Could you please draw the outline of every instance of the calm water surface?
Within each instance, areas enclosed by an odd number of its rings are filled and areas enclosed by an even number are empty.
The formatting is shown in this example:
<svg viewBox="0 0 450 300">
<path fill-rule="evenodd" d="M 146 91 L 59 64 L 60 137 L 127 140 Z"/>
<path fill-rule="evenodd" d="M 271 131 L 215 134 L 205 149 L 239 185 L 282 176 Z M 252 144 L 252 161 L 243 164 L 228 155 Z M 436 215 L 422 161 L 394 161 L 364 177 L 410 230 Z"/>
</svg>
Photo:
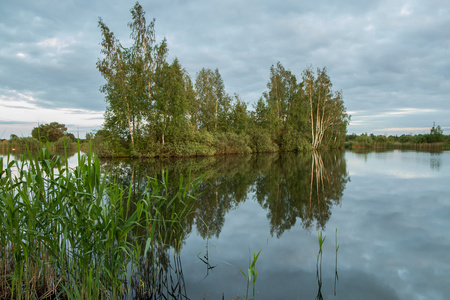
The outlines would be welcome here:
<svg viewBox="0 0 450 300">
<path fill-rule="evenodd" d="M 391 150 L 383 152 L 334 152 L 320 155 L 302 154 L 275 154 L 176 160 L 116 161 L 104 161 L 104 167 L 118 174 L 122 184 L 133 187 L 133 193 L 137 198 L 143 192 L 146 176 L 154 176 L 164 170 L 170 174 L 169 178 L 176 186 L 180 173 L 187 174 L 190 170 L 193 176 L 205 175 L 193 216 L 187 223 L 182 246 L 179 252 L 167 247 L 159 260 L 172 278 L 169 283 L 177 292 L 177 298 L 210 299 L 230 299 L 246 292 L 247 280 L 241 272 L 247 273 L 249 256 L 261 251 L 257 262 L 256 299 L 448 299 L 450 288 L 448 276 L 450 272 L 450 152 L 424 152 Z M 318 234 L 321 230 L 326 237 L 322 250 L 322 264 L 316 262 L 319 250 Z"/>
<path fill-rule="evenodd" d="M 262 250 L 257 262 L 258 276 L 256 283 L 258 299 L 315 299 L 321 296 L 325 299 L 447 299 L 450 292 L 448 277 L 450 267 L 450 152 L 432 153 L 408 151 L 390 151 L 379 153 L 363 153 L 345 152 L 344 159 L 349 179 L 339 203 L 331 201 L 330 214 L 322 228 L 317 222 L 308 227 L 299 216 L 284 223 L 294 223 L 282 232 L 274 230 L 271 221 L 275 212 L 258 201 L 258 191 L 250 189 L 243 201 L 225 215 L 220 235 L 212 237 L 209 241 L 209 251 L 210 265 L 218 265 L 206 275 L 205 265 L 196 258 L 197 253 L 203 250 L 206 241 L 196 232 L 190 233 L 182 250 L 183 269 L 188 296 L 198 300 L 206 294 L 206 299 L 219 299 L 223 290 L 226 296 L 236 296 L 246 289 L 246 281 L 239 268 L 244 270 L 248 264 L 248 252 Z M 318 251 L 317 232 L 322 229 L 327 237 L 323 246 L 322 281 L 317 278 L 317 257 Z M 272 205 L 295 205 L 296 194 L 291 194 L 292 202 L 281 199 Z M 336 228 L 339 248 L 337 254 L 337 269 L 338 279 L 335 287 L 336 269 Z M 280 182 L 288 180 L 283 174 L 284 169 L 280 167 Z"/>
</svg>

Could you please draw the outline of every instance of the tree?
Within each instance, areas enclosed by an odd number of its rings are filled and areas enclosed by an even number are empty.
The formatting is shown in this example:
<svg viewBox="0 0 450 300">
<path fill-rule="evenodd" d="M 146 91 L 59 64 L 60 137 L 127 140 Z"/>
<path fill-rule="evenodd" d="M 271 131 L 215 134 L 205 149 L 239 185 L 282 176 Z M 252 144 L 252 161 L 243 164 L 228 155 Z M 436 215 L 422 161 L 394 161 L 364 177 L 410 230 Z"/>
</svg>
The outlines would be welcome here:
<svg viewBox="0 0 450 300">
<path fill-rule="evenodd" d="M 272 138 L 276 139 L 280 143 L 282 139 L 296 137 L 304 136 L 304 132 L 307 126 L 308 120 L 307 114 L 308 110 L 303 90 L 303 83 L 297 83 L 296 76 L 286 69 L 285 69 L 279 61 L 276 66 L 272 65 L 270 69 L 270 78 L 267 84 L 268 91 L 262 94 L 265 100 L 265 104 L 258 102 L 256 111 L 260 123 L 262 118 L 272 133 Z"/>
<path fill-rule="evenodd" d="M 247 104 L 243 101 L 240 98 L 238 94 L 235 94 L 235 102 L 233 106 L 232 107 L 229 120 L 230 120 L 230 128 L 235 132 L 239 134 L 242 133 L 246 132 L 246 131 L 249 126 L 251 119 L 248 113 L 247 108 Z"/>
<path fill-rule="evenodd" d="M 286 76 L 290 75 L 281 64 L 279 61 L 276 66 L 276 67 L 272 65 L 270 69 L 270 78 L 267 84 L 268 92 L 263 93 L 263 97 L 265 98 L 267 105 L 267 110 L 266 115 L 272 134 L 274 135 L 278 134 L 280 130 L 284 127 L 287 117 L 287 113 L 288 93 L 288 89 L 286 80 Z"/>
<path fill-rule="evenodd" d="M 430 131 L 430 133 L 431 134 L 427 135 L 427 142 L 431 143 L 436 142 L 442 142 L 444 137 L 443 132 L 439 124 L 436 128 L 434 122 L 433 125 Z"/>
<path fill-rule="evenodd" d="M 202 68 L 197 74 L 195 82 L 195 87 L 198 99 L 199 107 L 198 113 L 199 117 L 199 124 L 200 128 L 205 128 L 209 131 L 212 131 L 214 129 L 215 117 L 215 99 L 213 87 L 214 85 L 214 76 L 213 72 L 209 69 Z"/>
<path fill-rule="evenodd" d="M 42 124 L 37 127 L 33 128 L 31 133 L 33 138 L 34 138 L 43 142 L 49 141 L 50 142 L 55 142 L 64 136 L 69 135 L 67 132 L 67 128 L 64 124 L 60 124 L 56 122 L 53 122 L 49 124 Z"/>
<path fill-rule="evenodd" d="M 211 69 L 202 68 L 197 74 L 195 84 L 195 86 L 199 103 L 199 109 L 198 111 L 200 127 L 205 128 L 209 131 L 216 131 L 220 129 L 226 129 L 229 124 L 228 117 L 231 107 L 231 98 L 226 94 L 223 81 L 218 69 L 213 72 Z"/>
<path fill-rule="evenodd" d="M 146 124 L 150 124 L 150 132 L 153 132 L 155 119 L 153 104 L 153 92 L 155 76 L 155 70 L 164 63 L 167 52 L 166 40 L 156 45 L 154 26 L 155 20 L 147 24 L 142 6 L 137 2 L 131 11 L 133 21 L 128 24 L 131 31 L 131 37 L 135 43 L 129 48 L 124 48 L 100 17 L 99 26 L 103 36 L 101 52 L 105 57 L 97 62 L 97 67 L 107 83 L 100 90 L 105 93 L 108 106 L 105 115 L 105 127 L 114 132 L 130 136 L 132 149 L 134 146 L 136 134 L 141 132 Z"/>
<path fill-rule="evenodd" d="M 326 68 L 321 69 L 317 69 L 317 77 L 310 68 L 303 72 L 303 77 L 305 93 L 309 101 L 310 107 L 310 115 L 311 143 L 313 149 L 317 149 L 321 147 L 324 140 L 328 144 L 339 145 L 340 142 L 345 140 L 345 138 L 349 117 L 346 113 L 342 97 L 342 92 L 333 92 L 331 80 L 326 73 Z"/>
<path fill-rule="evenodd" d="M 187 101 L 185 85 L 185 72 L 179 63 L 178 59 L 175 59 L 171 65 L 165 64 L 159 69 L 157 71 L 154 99 L 155 99 L 155 104 L 156 120 L 158 124 L 158 132 L 160 132 L 162 145 L 164 146 L 165 142 L 166 132 L 176 140 L 182 140 L 184 135 L 186 135 L 188 130 L 188 121 L 186 115 L 188 102 Z"/>
</svg>

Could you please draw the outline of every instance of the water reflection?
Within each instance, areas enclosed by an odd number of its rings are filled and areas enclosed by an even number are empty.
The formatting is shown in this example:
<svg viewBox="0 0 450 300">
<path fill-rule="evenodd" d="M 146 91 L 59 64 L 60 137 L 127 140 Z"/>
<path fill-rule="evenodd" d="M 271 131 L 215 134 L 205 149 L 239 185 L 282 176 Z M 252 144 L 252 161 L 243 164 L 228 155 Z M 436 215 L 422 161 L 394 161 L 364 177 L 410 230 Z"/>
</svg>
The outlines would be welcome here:
<svg viewBox="0 0 450 300">
<path fill-rule="evenodd" d="M 332 207 L 341 203 L 343 193 L 349 178 L 343 152 L 322 153 L 297 153 L 215 157 L 188 159 L 142 160 L 103 160 L 103 169 L 113 174 L 119 184 L 129 191 L 132 202 L 145 196 L 149 176 L 168 182 L 169 186 L 164 192 L 170 198 L 178 189 L 181 173 L 185 182 L 187 176 L 193 178 L 204 176 L 197 189 L 199 199 L 193 204 L 192 213 L 184 221 L 182 230 L 176 232 L 176 237 L 151 247 L 152 254 L 145 257 L 141 263 L 140 277 L 134 281 L 135 290 L 140 291 L 138 287 L 149 286 L 155 295 L 159 295 L 170 288 L 180 288 L 175 294 L 181 297 L 185 295 L 184 279 L 179 256 L 182 247 L 188 236 L 194 231 L 206 242 L 197 249 L 197 262 L 206 270 L 196 284 L 207 284 L 206 279 L 211 273 L 222 272 L 223 265 L 216 271 L 217 257 L 211 262 L 208 243 L 210 239 L 219 240 L 225 222 L 226 216 L 245 202 L 254 202 L 266 211 L 270 235 L 279 238 L 298 223 L 307 230 L 314 228 L 324 229 L 331 216 Z M 155 280 L 170 279 L 164 287 L 161 283 L 155 285 Z M 322 279 L 320 269 L 319 292 L 321 296 Z M 173 259 L 168 259 L 168 254 L 172 248 L 174 252 Z M 152 257 L 153 264 L 149 264 L 148 257 Z M 245 218 L 252 219 L 251 213 Z"/>
<path fill-rule="evenodd" d="M 166 247 L 161 249 L 157 247 L 150 250 L 142 256 L 138 268 L 131 277 L 132 299 L 188 299 L 184 278 L 181 260 L 180 256 L 175 252 Z"/>
<path fill-rule="evenodd" d="M 6 160 L 9 155 L 9 160 L 18 160 L 16 161 L 22 160 L 22 158 L 26 159 L 30 156 L 29 155 L 37 152 L 29 152 L 25 150 L 17 150 L 11 151 L 3 149 L 0 149 L 0 156 L 3 156 L 6 162 Z M 50 158 L 52 159 L 56 157 L 56 156 L 60 156 L 62 158 L 68 158 L 71 160 L 73 160 L 77 158 L 76 153 L 77 155 L 77 149 L 65 149 L 67 150 L 61 149 L 51 149 L 50 151 L 49 149 Z"/>
<path fill-rule="evenodd" d="M 304 228 L 310 228 L 315 224 L 317 228 L 324 228 L 331 215 L 332 206 L 340 203 L 346 184 L 349 180 L 343 152 L 335 152 L 323 153 L 316 152 L 312 153 L 296 153 L 243 156 L 210 157 L 206 158 L 166 160 L 105 160 L 102 167 L 115 175 L 119 183 L 130 189 L 132 198 L 140 199 L 145 192 L 148 177 L 162 178 L 167 176 L 167 180 L 175 191 L 178 187 L 181 173 L 193 177 L 205 175 L 198 188 L 199 196 L 192 216 L 188 220 L 185 229 L 185 234 L 189 234 L 194 226 L 204 239 L 210 236 L 219 238 L 225 219 L 226 214 L 253 195 L 258 203 L 267 211 L 267 217 L 270 223 L 270 234 L 279 237 L 299 220 Z M 173 193 L 169 188 L 167 194 Z"/>
</svg>

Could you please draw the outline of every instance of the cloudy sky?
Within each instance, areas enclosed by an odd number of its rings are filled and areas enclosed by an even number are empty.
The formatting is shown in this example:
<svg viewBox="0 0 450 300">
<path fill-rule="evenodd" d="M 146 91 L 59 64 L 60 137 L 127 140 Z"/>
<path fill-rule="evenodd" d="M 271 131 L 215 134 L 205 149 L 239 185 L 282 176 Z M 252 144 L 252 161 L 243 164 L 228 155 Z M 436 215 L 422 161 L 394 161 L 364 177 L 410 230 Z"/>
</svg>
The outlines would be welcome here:
<svg viewBox="0 0 450 300">
<path fill-rule="evenodd" d="M 446 0 L 415 1 L 399 0 L 360 1 L 252 0 L 204 0 L 192 1 L 170 0 L 141 0 L 141 4 L 146 12 L 147 20 L 156 19 L 157 39 L 167 38 L 170 62 L 175 56 L 194 79 L 200 68 L 220 69 L 228 94 L 238 93 L 251 107 L 267 89 L 270 66 L 279 61 L 300 78 L 302 71 L 308 67 L 326 67 L 335 89 L 343 91 L 345 105 L 352 118 L 348 133 L 398 134 L 427 133 L 434 122 L 443 128 L 445 134 L 450 134 L 450 2 Z M 101 128 L 106 103 L 99 89 L 104 82 L 95 65 L 100 56 L 101 33 L 97 25 L 100 16 L 125 46 L 129 41 L 129 30 L 127 24 L 131 19 L 130 10 L 136 1 L 17 0 L 0 2 L 0 138 L 9 138 L 10 134 L 29 136 L 34 126 L 55 121 L 66 124 L 70 131 L 83 137 L 85 133 Z"/>
</svg>

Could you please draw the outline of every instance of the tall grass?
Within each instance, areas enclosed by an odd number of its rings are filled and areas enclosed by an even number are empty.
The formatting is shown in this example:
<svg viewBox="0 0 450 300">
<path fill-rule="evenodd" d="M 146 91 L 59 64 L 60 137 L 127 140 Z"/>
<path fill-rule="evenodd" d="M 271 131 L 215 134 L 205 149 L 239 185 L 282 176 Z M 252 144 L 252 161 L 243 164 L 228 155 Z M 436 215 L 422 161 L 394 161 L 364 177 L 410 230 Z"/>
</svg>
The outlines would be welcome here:
<svg viewBox="0 0 450 300">
<path fill-rule="evenodd" d="M 114 179 L 101 172 L 99 160 L 95 157 L 78 154 L 78 166 L 69 169 L 66 159 L 57 156 L 51 158 L 46 148 L 36 153 L 28 152 L 27 156 L 18 160 L 0 159 L 0 250 L 0 299 L 30 299 L 48 297 L 79 299 L 119 298 L 131 294 L 133 283 L 145 289 L 150 288 L 142 285 L 139 273 L 145 263 L 159 263 L 155 254 L 159 247 L 181 246 L 183 231 L 183 219 L 191 213 L 198 180 L 184 182 L 181 176 L 178 192 L 169 194 L 167 188 L 167 176 L 161 180 L 149 179 L 146 196 L 131 203 L 130 190 L 116 183 Z"/>
</svg>

